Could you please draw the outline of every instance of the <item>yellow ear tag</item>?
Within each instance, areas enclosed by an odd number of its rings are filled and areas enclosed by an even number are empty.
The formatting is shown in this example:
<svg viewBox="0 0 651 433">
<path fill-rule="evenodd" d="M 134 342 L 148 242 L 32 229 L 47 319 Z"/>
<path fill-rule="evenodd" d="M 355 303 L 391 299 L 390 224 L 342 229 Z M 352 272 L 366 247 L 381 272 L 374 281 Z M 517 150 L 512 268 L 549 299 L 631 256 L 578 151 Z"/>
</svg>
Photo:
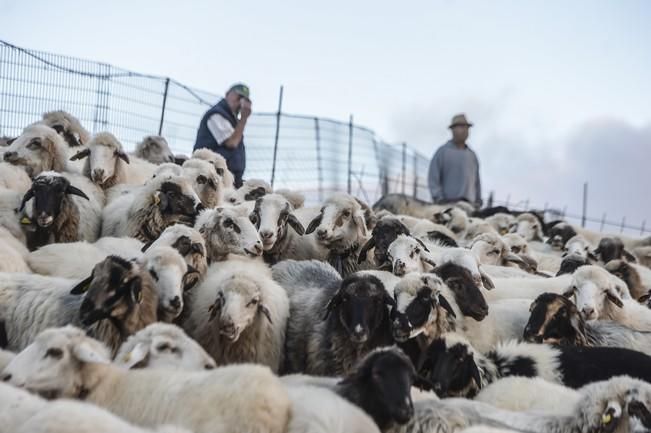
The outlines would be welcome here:
<svg viewBox="0 0 651 433">
<path fill-rule="evenodd" d="M 602 423 L 605 424 L 609 424 L 612 420 L 612 415 L 608 413 L 605 413 L 602 417 Z"/>
<path fill-rule="evenodd" d="M 29 218 L 25 216 L 20 221 L 20 223 L 24 225 L 28 225 L 32 223 L 30 219 Z"/>
</svg>

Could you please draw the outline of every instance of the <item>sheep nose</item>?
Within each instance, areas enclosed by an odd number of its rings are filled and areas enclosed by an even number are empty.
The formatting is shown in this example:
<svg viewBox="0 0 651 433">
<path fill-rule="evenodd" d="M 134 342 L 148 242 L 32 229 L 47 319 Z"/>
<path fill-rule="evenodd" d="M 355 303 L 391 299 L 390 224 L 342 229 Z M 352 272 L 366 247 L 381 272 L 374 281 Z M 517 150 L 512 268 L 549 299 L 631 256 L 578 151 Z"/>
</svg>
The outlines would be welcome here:
<svg viewBox="0 0 651 433">
<path fill-rule="evenodd" d="M 582 313 L 585 319 L 588 319 L 592 317 L 594 313 L 594 308 L 589 307 L 585 307 L 582 309 Z"/>
<path fill-rule="evenodd" d="M 14 160 L 17 159 L 17 152 L 6 152 L 3 157 L 4 161 L 5 161 L 9 162 Z"/>
<path fill-rule="evenodd" d="M 176 309 L 179 309 L 181 306 L 181 300 L 179 296 L 175 296 L 174 298 L 170 300 L 170 306 Z"/>
<path fill-rule="evenodd" d="M 103 180 L 104 174 L 104 169 L 98 168 L 97 168 L 93 170 L 93 180 L 98 181 L 99 181 Z"/>
<path fill-rule="evenodd" d="M 271 238 L 273 236 L 273 232 L 269 230 L 261 230 L 259 234 L 263 240 L 267 240 Z"/>
<path fill-rule="evenodd" d="M 263 248 L 261 244 L 261 243 L 257 242 L 254 247 L 254 251 L 257 255 L 261 255 L 263 252 Z"/>
<path fill-rule="evenodd" d="M 5 382 L 9 382 L 11 380 L 12 376 L 11 374 L 7 373 L 2 376 L 2 381 Z"/>
<path fill-rule="evenodd" d="M 325 229 L 318 229 L 316 232 L 317 238 L 321 240 L 323 240 L 327 238 L 328 231 Z"/>
</svg>

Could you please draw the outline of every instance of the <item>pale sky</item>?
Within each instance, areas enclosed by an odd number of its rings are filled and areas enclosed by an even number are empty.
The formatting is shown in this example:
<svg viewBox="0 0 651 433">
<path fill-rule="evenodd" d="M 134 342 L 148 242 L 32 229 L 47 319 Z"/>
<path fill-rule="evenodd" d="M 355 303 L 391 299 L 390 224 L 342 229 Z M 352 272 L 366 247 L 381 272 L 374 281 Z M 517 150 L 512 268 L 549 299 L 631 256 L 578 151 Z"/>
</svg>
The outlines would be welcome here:
<svg viewBox="0 0 651 433">
<path fill-rule="evenodd" d="M 647 190 L 647 169 L 651 156 L 651 2 L 643 0 L 519 1 L 340 1 L 318 2 L 296 1 L 115 1 L 111 2 L 0 0 L 0 38 L 20 46 L 101 61 L 139 72 L 168 76 L 195 87 L 221 94 L 231 82 L 244 81 L 251 86 L 255 110 L 275 111 L 279 85 L 285 85 L 284 111 L 346 119 L 353 112 L 356 122 L 373 129 L 388 141 L 407 142 L 429 156 L 447 139 L 449 117 L 463 110 L 475 124 L 469 142 L 479 155 L 484 188 L 512 201 L 530 199 L 533 205 L 554 204 L 579 213 L 583 180 L 590 182 L 589 214 L 600 217 L 604 211 L 614 220 L 626 215 L 629 223 L 638 224 L 651 213 Z"/>
</svg>

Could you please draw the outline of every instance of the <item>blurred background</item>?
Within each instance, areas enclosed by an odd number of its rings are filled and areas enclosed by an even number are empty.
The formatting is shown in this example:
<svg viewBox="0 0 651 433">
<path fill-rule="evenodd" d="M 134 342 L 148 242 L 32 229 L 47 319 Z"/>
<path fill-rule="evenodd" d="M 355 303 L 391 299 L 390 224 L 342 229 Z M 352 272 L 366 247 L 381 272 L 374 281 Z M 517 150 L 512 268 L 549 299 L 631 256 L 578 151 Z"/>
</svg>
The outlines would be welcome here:
<svg viewBox="0 0 651 433">
<path fill-rule="evenodd" d="M 647 232 L 646 219 L 651 212 L 646 183 L 651 150 L 651 2 L 641 0 L 520 2 L 516 1 L 417 1 L 402 3 L 379 1 L 282 2 L 164 1 L 0 1 L 0 39 L 12 45 L 0 44 L 0 134 L 12 135 L 47 110 L 63 108 L 80 117 L 91 131 L 112 130 L 130 149 L 143 135 L 162 132 L 177 153 L 190 153 L 200 116 L 234 82 L 242 81 L 251 86 L 254 116 L 246 131 L 249 162 L 247 176 L 271 180 L 276 147 L 275 187 L 301 187 L 314 202 L 331 190 L 348 190 L 372 202 L 384 192 L 404 192 L 427 200 L 427 167 L 434 151 L 449 138 L 448 124 L 453 114 L 463 111 L 474 124 L 468 144 L 479 154 L 484 196 L 494 192 L 494 203 L 524 208 L 554 209 L 571 217 L 581 218 L 584 187 L 587 183 L 587 226 L 614 232 Z M 278 116 L 280 85 L 283 89 L 282 115 Z"/>
</svg>

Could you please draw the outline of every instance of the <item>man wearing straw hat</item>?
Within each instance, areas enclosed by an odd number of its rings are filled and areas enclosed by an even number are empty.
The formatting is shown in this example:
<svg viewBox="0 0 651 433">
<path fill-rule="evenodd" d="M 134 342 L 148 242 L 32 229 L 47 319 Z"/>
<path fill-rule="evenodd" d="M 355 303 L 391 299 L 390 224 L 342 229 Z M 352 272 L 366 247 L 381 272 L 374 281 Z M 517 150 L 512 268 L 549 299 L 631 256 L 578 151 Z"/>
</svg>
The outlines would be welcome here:
<svg viewBox="0 0 651 433">
<path fill-rule="evenodd" d="M 207 148 L 222 155 L 226 160 L 228 169 L 233 173 L 236 187 L 240 187 L 243 181 L 242 179 L 245 168 L 246 158 L 243 136 L 245 126 L 251 113 L 251 104 L 249 86 L 239 83 L 230 87 L 224 98 L 206 112 L 200 122 L 194 149 Z"/>
<path fill-rule="evenodd" d="M 450 203 L 464 200 L 476 206 L 481 206 L 481 189 L 478 159 L 474 151 L 469 148 L 466 142 L 469 135 L 469 130 L 473 125 L 468 122 L 464 114 L 458 114 L 453 117 L 449 127 L 452 132 L 452 139 L 439 148 L 436 152 L 430 164 L 428 176 L 428 181 L 432 199 L 436 203 Z"/>
</svg>

